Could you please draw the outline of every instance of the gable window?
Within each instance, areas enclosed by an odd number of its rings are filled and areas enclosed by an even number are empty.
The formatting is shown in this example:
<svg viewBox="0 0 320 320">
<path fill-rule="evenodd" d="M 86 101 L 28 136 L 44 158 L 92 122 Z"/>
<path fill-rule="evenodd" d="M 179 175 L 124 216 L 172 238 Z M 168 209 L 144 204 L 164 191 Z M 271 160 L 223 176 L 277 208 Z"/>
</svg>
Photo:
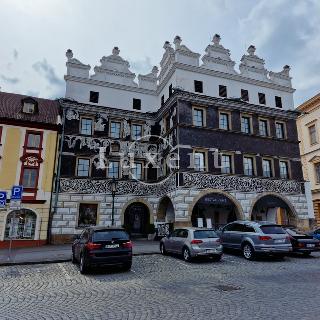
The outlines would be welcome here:
<svg viewBox="0 0 320 320">
<path fill-rule="evenodd" d="M 250 134 L 251 132 L 251 118 L 247 116 L 242 116 L 241 119 L 241 130 L 243 133 Z"/>
<path fill-rule="evenodd" d="M 254 164 L 253 160 L 254 161 L 253 157 L 245 157 L 243 158 L 244 170 L 244 174 L 248 176 L 253 176 L 254 174 Z"/>
<path fill-rule="evenodd" d="M 33 103 L 28 102 L 24 102 L 23 105 L 23 111 L 24 113 L 33 114 L 35 113 L 35 104 Z"/>
<path fill-rule="evenodd" d="M 289 178 L 289 174 L 288 163 L 287 161 L 279 161 L 280 175 L 281 178 L 283 179 L 287 179 Z"/>
<path fill-rule="evenodd" d="M 219 85 L 219 96 L 222 97 L 227 97 L 227 87 L 223 85 Z"/>
<path fill-rule="evenodd" d="M 259 103 L 260 104 L 261 104 L 265 105 L 266 103 L 266 98 L 264 93 L 258 93 Z"/>
<path fill-rule="evenodd" d="M 93 124 L 93 120 L 89 118 L 81 118 L 81 122 L 80 133 L 84 135 L 92 135 Z"/>
<path fill-rule="evenodd" d="M 165 105 L 164 104 L 164 95 L 162 95 L 161 98 L 161 106 Z"/>
<path fill-rule="evenodd" d="M 316 183 L 320 183 L 320 163 L 316 163 L 315 165 L 316 179 Z"/>
<path fill-rule="evenodd" d="M 195 152 L 194 153 L 194 170 L 197 171 L 205 171 L 206 169 L 205 158 L 205 154 L 206 153 L 197 151 Z"/>
<path fill-rule="evenodd" d="M 199 127 L 203 127 L 205 125 L 204 122 L 204 110 L 202 109 L 197 108 L 193 108 L 193 125 Z"/>
<path fill-rule="evenodd" d="M 141 110 L 141 99 L 133 98 L 133 109 L 137 110 Z"/>
<path fill-rule="evenodd" d="M 110 137 L 115 138 L 120 138 L 121 128 L 121 123 L 119 122 L 111 121 L 110 126 Z"/>
<path fill-rule="evenodd" d="M 119 162 L 117 161 L 111 161 L 109 162 L 108 171 L 108 177 L 111 178 L 119 178 Z"/>
<path fill-rule="evenodd" d="M 266 120 L 260 119 L 259 122 L 259 134 L 262 136 L 268 136 L 268 121 Z"/>
<path fill-rule="evenodd" d="M 132 140 L 137 140 L 141 139 L 142 135 L 142 125 L 132 124 L 131 129 L 131 136 Z"/>
<path fill-rule="evenodd" d="M 36 188 L 37 186 L 38 173 L 38 169 L 34 168 L 24 168 L 23 171 L 22 180 L 22 184 L 24 188 Z"/>
<path fill-rule="evenodd" d="M 99 99 L 99 92 L 91 91 L 90 90 L 89 102 L 96 103 L 98 103 Z"/>
<path fill-rule="evenodd" d="M 282 98 L 278 96 L 275 96 L 275 106 L 278 108 L 282 108 Z"/>
<path fill-rule="evenodd" d="M 316 125 L 314 124 L 308 127 L 309 131 L 310 144 L 313 145 L 317 143 L 317 138 Z"/>
<path fill-rule="evenodd" d="M 88 177 L 90 174 L 90 160 L 85 158 L 78 158 L 77 165 L 77 176 L 86 177 Z"/>
<path fill-rule="evenodd" d="M 219 116 L 219 128 L 221 129 L 228 130 L 230 129 L 229 120 L 229 114 L 227 113 L 220 113 Z"/>
<path fill-rule="evenodd" d="M 284 123 L 278 122 L 275 123 L 276 131 L 276 137 L 279 139 L 284 139 L 285 137 L 285 132 Z"/>
<path fill-rule="evenodd" d="M 263 169 L 263 176 L 266 177 L 271 177 L 273 176 L 272 167 L 272 161 L 268 159 L 263 159 L 262 163 Z"/>
<path fill-rule="evenodd" d="M 173 92 L 172 85 L 172 84 L 170 84 L 169 87 L 168 91 L 169 89 L 169 96 L 170 98 Z"/>
<path fill-rule="evenodd" d="M 28 133 L 27 131 L 26 143 L 26 147 L 31 148 L 40 148 L 41 144 L 41 134 L 33 133 Z"/>
<path fill-rule="evenodd" d="M 142 171 L 142 163 L 134 163 L 134 165 L 131 171 L 132 173 L 132 177 L 133 179 L 142 180 L 143 176 Z"/>
<path fill-rule="evenodd" d="M 249 101 L 249 95 L 248 90 L 242 89 L 241 90 L 241 99 L 244 101 Z"/>
<path fill-rule="evenodd" d="M 230 155 L 222 155 L 221 158 L 221 172 L 227 174 L 233 173 L 232 172 L 232 156 Z"/>
<path fill-rule="evenodd" d="M 199 93 L 203 93 L 203 83 L 202 81 L 194 80 L 194 91 Z"/>
</svg>

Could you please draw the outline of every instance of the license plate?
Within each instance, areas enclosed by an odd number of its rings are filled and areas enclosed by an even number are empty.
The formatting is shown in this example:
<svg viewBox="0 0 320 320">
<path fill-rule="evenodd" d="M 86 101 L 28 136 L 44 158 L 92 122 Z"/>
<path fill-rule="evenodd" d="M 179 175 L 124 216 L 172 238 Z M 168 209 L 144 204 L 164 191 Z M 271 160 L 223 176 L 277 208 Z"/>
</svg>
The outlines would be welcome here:
<svg viewBox="0 0 320 320">
<path fill-rule="evenodd" d="M 217 251 L 212 249 L 208 249 L 207 248 L 206 253 L 214 253 Z"/>
<path fill-rule="evenodd" d="M 306 246 L 307 248 L 311 248 L 315 247 L 315 244 L 307 244 Z"/>
<path fill-rule="evenodd" d="M 105 248 L 107 249 L 118 248 L 119 246 L 119 244 L 112 244 L 110 245 L 106 245 Z"/>
<path fill-rule="evenodd" d="M 284 243 L 285 241 L 285 239 L 278 239 L 273 241 L 276 243 Z"/>
</svg>

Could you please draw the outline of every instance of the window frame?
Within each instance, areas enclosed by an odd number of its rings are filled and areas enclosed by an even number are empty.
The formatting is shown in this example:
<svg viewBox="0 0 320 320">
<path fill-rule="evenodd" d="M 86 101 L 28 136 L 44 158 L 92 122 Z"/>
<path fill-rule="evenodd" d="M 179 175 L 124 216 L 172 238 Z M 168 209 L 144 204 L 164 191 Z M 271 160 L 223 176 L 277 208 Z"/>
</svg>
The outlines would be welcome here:
<svg viewBox="0 0 320 320">
<path fill-rule="evenodd" d="M 130 130 L 130 134 L 131 140 L 138 141 L 143 137 L 143 125 L 141 123 L 137 123 L 133 122 L 135 123 L 131 123 Z M 134 137 L 133 132 L 133 127 L 139 127 L 137 126 L 141 127 L 141 134 L 140 138 L 138 138 Z"/>
<path fill-rule="evenodd" d="M 276 138 L 279 139 L 285 139 L 287 138 L 286 123 L 287 122 L 281 121 L 276 120 L 275 123 L 275 130 Z M 283 137 L 281 138 L 282 137 L 278 137 L 277 132 L 277 125 L 280 124 L 283 126 Z"/>
<path fill-rule="evenodd" d="M 94 103 L 98 104 L 99 103 L 99 99 L 100 95 L 99 92 L 90 90 L 89 93 L 89 101 L 90 103 Z M 97 94 L 97 101 L 92 101 L 92 94 Z"/>
<path fill-rule="evenodd" d="M 258 101 L 260 105 L 266 105 L 266 94 L 261 92 L 258 92 Z M 261 100 L 264 100 L 264 102 L 261 102 Z"/>
<path fill-rule="evenodd" d="M 145 177 L 144 170 L 144 163 L 141 161 L 136 161 L 135 160 L 134 165 L 141 165 L 141 178 L 139 179 L 140 178 L 136 179 L 141 181 L 144 180 L 144 175 Z M 131 168 L 130 171 L 132 174 L 133 176 L 133 170 L 136 168 Z M 132 176 L 131 177 L 132 179 Z"/>
<path fill-rule="evenodd" d="M 241 114 L 241 132 L 245 134 L 252 134 L 253 132 L 252 117 L 251 115 L 245 114 Z M 249 120 L 249 132 L 245 132 L 243 127 L 243 119 L 245 118 Z"/>
<path fill-rule="evenodd" d="M 315 181 L 315 184 L 320 184 L 320 162 L 316 162 L 318 163 L 314 163 Z"/>
<path fill-rule="evenodd" d="M 226 85 L 219 84 L 218 93 L 219 93 L 219 97 L 226 98 L 228 97 L 228 90 Z M 225 94 L 222 94 L 222 90 L 225 90 Z"/>
<path fill-rule="evenodd" d="M 279 159 L 279 175 L 281 179 L 290 179 L 291 177 L 291 173 L 290 162 L 288 160 L 284 159 Z M 286 163 L 287 176 L 285 177 L 282 176 L 281 171 L 281 163 Z"/>
<path fill-rule="evenodd" d="M 132 103 L 132 109 L 135 110 L 141 110 L 142 108 L 142 100 L 139 98 L 133 98 Z M 139 104 L 135 106 L 135 103 L 137 103 Z"/>
<path fill-rule="evenodd" d="M 259 117 L 258 119 L 259 135 L 259 136 L 264 137 L 269 137 L 270 135 L 270 123 L 269 119 L 265 118 L 263 118 Z M 266 123 L 266 135 L 262 135 L 261 132 L 260 122 L 262 122 Z"/>
<path fill-rule="evenodd" d="M 39 167 L 34 167 L 24 166 L 21 171 L 21 174 L 20 183 L 24 188 L 24 190 L 34 190 L 38 188 L 39 172 Z M 35 172 L 36 173 L 34 182 L 34 186 L 25 186 L 23 182 L 24 182 L 24 175 L 27 170 L 31 170 Z"/>
<path fill-rule="evenodd" d="M 241 89 L 241 100 L 248 102 L 249 102 L 249 90 L 245 89 Z M 247 99 L 242 98 L 244 97 L 244 94 L 242 93 L 246 92 L 247 98 Z"/>
<path fill-rule="evenodd" d="M 206 108 L 201 107 L 197 106 L 192 106 L 192 122 L 193 126 L 201 128 L 202 127 L 206 127 Z M 202 115 L 202 125 L 200 126 L 195 124 L 194 118 L 195 116 L 195 111 L 201 111 Z"/>
<path fill-rule="evenodd" d="M 81 116 L 80 119 L 79 127 L 79 131 L 80 135 L 89 136 L 93 136 L 94 130 L 94 119 L 92 117 L 88 116 Z M 88 134 L 82 133 L 82 121 L 85 120 L 90 120 L 91 122 L 91 134 Z"/>
<path fill-rule="evenodd" d="M 219 110 L 219 129 L 223 130 L 228 131 L 232 130 L 231 121 L 231 112 L 227 111 Z M 227 115 L 228 128 L 226 129 L 227 128 L 222 128 L 221 125 L 221 115 Z"/>
<path fill-rule="evenodd" d="M 278 108 L 283 108 L 282 97 L 280 96 L 275 96 L 275 107 Z M 278 103 L 280 100 L 280 105 L 278 105 Z"/>
<path fill-rule="evenodd" d="M 197 172 L 207 172 L 208 170 L 208 154 L 207 150 L 201 149 L 194 149 L 193 152 L 193 170 Z M 204 165 L 203 170 L 197 170 L 195 167 L 195 155 L 199 153 L 199 154 L 203 154 Z"/>
<path fill-rule="evenodd" d="M 194 80 L 194 92 L 199 93 L 203 93 L 203 81 L 198 80 Z M 200 90 L 195 90 L 197 89 L 197 85 L 200 86 Z"/>
<path fill-rule="evenodd" d="M 251 155 L 243 155 L 243 172 L 245 176 L 250 176 L 248 177 L 256 176 L 256 160 L 255 156 Z M 252 174 L 246 174 L 245 169 L 246 171 L 245 166 L 245 159 L 251 159 L 252 163 Z"/>
<path fill-rule="evenodd" d="M 223 167 L 222 167 L 221 168 L 221 173 L 224 174 L 234 174 L 234 157 L 233 153 L 230 153 L 224 152 L 222 153 L 221 154 L 221 166 L 222 166 L 222 162 L 222 157 L 226 156 L 230 157 L 230 172 L 223 172 Z"/>
<path fill-rule="evenodd" d="M 314 123 L 308 125 L 308 130 L 309 138 L 310 146 L 314 146 L 314 145 L 318 144 L 318 142 L 317 127 L 316 122 L 312 122 Z M 312 130 L 310 130 L 313 126 L 314 128 L 315 141 L 313 143 L 311 136 L 312 138 L 311 131 Z"/>
<path fill-rule="evenodd" d="M 120 161 L 118 160 L 113 159 L 109 159 L 107 167 L 107 178 L 113 179 L 111 178 L 119 179 L 121 178 Z M 110 176 L 110 163 L 117 163 L 118 165 L 118 172 L 117 176 Z"/>
<path fill-rule="evenodd" d="M 274 173 L 274 162 L 272 158 L 267 157 L 263 157 L 262 160 L 262 176 L 265 178 L 273 178 L 275 176 Z M 266 176 L 265 174 L 264 165 L 265 160 L 266 162 L 267 160 L 270 164 L 270 176 Z"/>
<path fill-rule="evenodd" d="M 27 130 L 26 129 L 25 136 L 24 147 L 25 149 L 36 150 L 40 150 L 42 149 L 43 137 L 43 131 Z M 40 137 L 39 145 L 38 147 L 34 147 L 28 146 L 28 139 L 29 135 L 39 135 Z"/>
<path fill-rule="evenodd" d="M 119 120 L 110 120 L 109 129 L 109 137 L 115 139 L 119 139 L 121 138 L 122 126 L 122 122 Z M 119 130 L 119 137 L 114 137 L 112 134 L 112 130 L 111 132 L 112 127 L 112 123 L 116 123 L 120 125 Z"/>
<path fill-rule="evenodd" d="M 85 178 L 86 177 L 91 177 L 91 159 L 88 157 L 77 157 L 76 160 L 76 175 L 74 176 L 79 177 Z M 78 175 L 79 171 L 79 160 L 87 160 L 89 161 L 88 174 L 87 176 L 82 175 Z"/>
</svg>

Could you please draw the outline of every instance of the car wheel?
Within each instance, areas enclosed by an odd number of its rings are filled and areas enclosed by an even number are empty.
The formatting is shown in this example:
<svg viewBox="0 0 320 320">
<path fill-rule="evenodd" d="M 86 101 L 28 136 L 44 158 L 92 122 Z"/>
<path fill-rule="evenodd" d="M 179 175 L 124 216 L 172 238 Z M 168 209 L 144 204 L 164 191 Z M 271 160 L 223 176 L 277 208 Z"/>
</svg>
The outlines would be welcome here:
<svg viewBox="0 0 320 320">
<path fill-rule="evenodd" d="M 183 253 L 182 251 L 184 261 L 189 262 L 191 261 L 191 256 L 190 251 L 186 246 L 183 250 Z"/>
<path fill-rule="evenodd" d="M 132 266 L 132 260 L 131 262 L 125 263 L 123 266 L 123 270 L 126 271 L 130 271 Z"/>
<path fill-rule="evenodd" d="M 162 255 L 167 255 L 167 252 L 163 243 L 161 243 L 160 246 L 160 251 Z"/>
<path fill-rule="evenodd" d="M 80 257 L 80 273 L 82 274 L 86 274 L 88 272 L 88 268 L 86 260 L 83 254 Z"/>
<path fill-rule="evenodd" d="M 75 257 L 73 250 L 72 253 L 72 260 L 71 258 L 72 264 L 76 264 L 77 262 L 77 261 Z"/>
<path fill-rule="evenodd" d="M 254 260 L 255 256 L 254 250 L 251 244 L 247 243 L 243 245 L 242 252 L 245 259 L 250 260 Z"/>
<path fill-rule="evenodd" d="M 218 262 L 221 261 L 222 255 L 216 255 L 212 257 L 212 259 L 214 262 Z"/>
</svg>

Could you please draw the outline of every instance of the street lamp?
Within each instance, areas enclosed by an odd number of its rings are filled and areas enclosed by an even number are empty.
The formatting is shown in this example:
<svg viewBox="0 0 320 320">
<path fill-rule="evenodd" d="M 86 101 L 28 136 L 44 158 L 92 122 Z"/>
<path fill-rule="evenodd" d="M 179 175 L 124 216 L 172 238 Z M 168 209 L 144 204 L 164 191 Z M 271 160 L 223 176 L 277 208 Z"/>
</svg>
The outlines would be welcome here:
<svg viewBox="0 0 320 320">
<path fill-rule="evenodd" d="M 117 189 L 117 182 L 114 176 L 111 182 L 111 186 L 112 202 L 112 218 L 111 225 L 114 226 L 114 202 L 115 196 Z"/>
</svg>

